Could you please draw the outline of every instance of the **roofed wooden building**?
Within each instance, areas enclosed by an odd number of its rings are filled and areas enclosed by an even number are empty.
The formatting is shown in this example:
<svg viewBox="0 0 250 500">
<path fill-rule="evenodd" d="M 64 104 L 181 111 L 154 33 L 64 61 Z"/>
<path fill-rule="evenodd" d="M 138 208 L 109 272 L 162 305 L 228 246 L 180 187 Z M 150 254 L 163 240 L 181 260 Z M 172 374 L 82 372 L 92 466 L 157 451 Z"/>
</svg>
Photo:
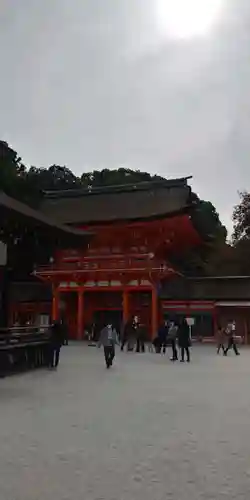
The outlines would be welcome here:
<svg viewBox="0 0 250 500">
<path fill-rule="evenodd" d="M 249 343 L 250 337 L 250 276 L 226 276 L 218 277 L 196 277 L 192 278 L 178 277 L 170 281 L 165 280 L 162 284 L 160 292 L 160 300 L 162 313 L 164 318 L 180 319 L 181 317 L 192 318 L 193 322 L 192 331 L 194 337 L 202 339 L 215 340 L 217 330 L 218 326 L 226 326 L 228 322 L 235 320 L 237 335 L 241 337 L 245 343 Z"/>
<path fill-rule="evenodd" d="M 93 322 L 102 323 L 111 319 L 118 326 L 136 313 L 148 329 L 149 336 L 154 335 L 162 318 L 190 317 L 193 321 L 192 333 L 194 337 L 213 340 L 218 324 L 225 324 L 230 320 L 236 320 L 238 334 L 248 341 L 250 328 L 250 277 L 186 278 L 171 264 L 173 256 L 179 257 L 203 242 L 208 233 L 200 214 L 199 202 L 192 192 L 187 179 L 92 189 L 45 193 L 40 212 L 0 194 L 1 239 L 8 244 L 8 273 L 12 274 L 8 289 L 11 321 L 15 319 L 19 313 L 25 316 L 50 315 L 55 319 L 63 314 L 68 322 L 72 338 L 83 339 L 85 326 Z"/>
<path fill-rule="evenodd" d="M 199 203 L 188 185 L 188 178 L 167 181 L 143 182 L 138 184 L 59 192 L 46 192 L 40 210 L 46 216 L 52 216 L 54 220 L 69 227 L 94 233 L 88 244 L 87 250 L 83 248 L 76 249 L 72 243 L 71 249 L 58 248 L 54 255 L 54 262 L 37 270 L 35 275 L 45 282 L 51 284 L 53 291 L 53 317 L 57 317 L 63 312 L 69 323 L 71 336 L 79 339 L 83 338 L 85 325 L 95 322 L 102 323 L 112 316 L 112 321 L 119 325 L 135 314 L 139 315 L 143 324 L 147 327 L 150 337 L 156 332 L 160 319 L 159 294 L 159 285 L 162 279 L 169 279 L 179 273 L 174 269 L 169 258 L 171 254 L 180 254 L 202 243 L 203 237 L 198 222 Z"/>
</svg>

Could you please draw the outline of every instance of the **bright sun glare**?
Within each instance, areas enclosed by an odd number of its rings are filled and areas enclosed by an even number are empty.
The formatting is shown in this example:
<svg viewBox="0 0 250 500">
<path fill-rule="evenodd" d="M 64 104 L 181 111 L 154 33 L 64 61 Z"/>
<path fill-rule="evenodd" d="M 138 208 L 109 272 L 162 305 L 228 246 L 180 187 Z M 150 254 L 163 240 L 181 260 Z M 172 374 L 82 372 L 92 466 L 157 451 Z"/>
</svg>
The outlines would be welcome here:
<svg viewBox="0 0 250 500">
<path fill-rule="evenodd" d="M 157 10 L 157 21 L 162 32 L 164 35 L 174 38 L 189 38 L 206 35 L 216 22 L 219 17 L 223 0 L 156 0 Z"/>
</svg>

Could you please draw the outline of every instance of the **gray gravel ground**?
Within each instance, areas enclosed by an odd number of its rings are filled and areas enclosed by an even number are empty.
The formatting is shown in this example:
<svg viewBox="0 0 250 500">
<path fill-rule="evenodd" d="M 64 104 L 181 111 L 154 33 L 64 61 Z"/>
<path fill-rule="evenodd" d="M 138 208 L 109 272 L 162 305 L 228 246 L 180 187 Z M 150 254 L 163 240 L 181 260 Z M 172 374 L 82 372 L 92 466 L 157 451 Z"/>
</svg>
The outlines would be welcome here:
<svg viewBox="0 0 250 500">
<path fill-rule="evenodd" d="M 168 358 L 150 354 L 119 353 L 114 367 L 109 371 L 105 369 L 101 351 L 79 345 L 74 345 L 64 349 L 60 369 L 55 373 L 43 371 L 17 376 L 0 381 L 0 500 L 7 500 L 191 500 L 250 499 L 250 352 L 246 348 L 237 359 L 232 353 L 226 358 L 215 355 L 213 347 L 193 347 L 192 364 L 171 364 Z"/>
</svg>

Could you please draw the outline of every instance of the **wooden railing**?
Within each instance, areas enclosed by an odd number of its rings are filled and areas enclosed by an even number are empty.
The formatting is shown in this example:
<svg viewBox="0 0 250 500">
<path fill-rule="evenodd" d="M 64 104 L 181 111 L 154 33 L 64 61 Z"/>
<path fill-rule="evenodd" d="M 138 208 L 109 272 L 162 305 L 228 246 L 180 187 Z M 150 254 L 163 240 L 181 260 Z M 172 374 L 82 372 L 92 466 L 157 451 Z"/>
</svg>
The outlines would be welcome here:
<svg viewBox="0 0 250 500">
<path fill-rule="evenodd" d="M 155 270 L 165 272 L 172 271 L 171 267 L 167 266 L 166 263 L 160 262 L 155 259 L 143 258 L 116 259 L 99 259 L 98 261 L 94 261 L 91 259 L 84 259 L 83 261 L 75 262 L 65 262 L 55 263 L 45 266 L 41 266 L 36 270 L 35 274 L 60 273 L 80 272 L 83 273 L 103 271 L 120 271 L 124 272 L 145 271 L 151 272 Z"/>
<path fill-rule="evenodd" d="M 26 370 L 30 370 L 48 365 L 48 354 L 50 339 L 50 327 L 33 327 L 20 327 L 4 328 L 0 329 L 0 376 L 2 377 L 9 374 Z"/>
<path fill-rule="evenodd" d="M 38 342 L 41 343 L 47 342 L 50 336 L 50 326 L 38 326 L 40 327 L 35 326 L 15 327 L 8 328 L 0 328 L 0 349 L 7 347 L 13 347 L 22 346 L 28 344 L 30 345 Z"/>
</svg>

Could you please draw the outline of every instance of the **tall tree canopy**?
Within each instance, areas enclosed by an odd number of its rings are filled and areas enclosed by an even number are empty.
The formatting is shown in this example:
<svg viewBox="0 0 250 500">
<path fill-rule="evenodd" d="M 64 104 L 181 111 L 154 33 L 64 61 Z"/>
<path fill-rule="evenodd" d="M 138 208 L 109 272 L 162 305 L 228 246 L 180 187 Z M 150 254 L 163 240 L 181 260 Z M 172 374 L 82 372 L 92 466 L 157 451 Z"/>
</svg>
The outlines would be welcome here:
<svg viewBox="0 0 250 500">
<path fill-rule="evenodd" d="M 242 275 L 250 275 L 250 262 L 249 258 L 250 252 L 250 193 L 245 191 L 239 193 L 240 200 L 238 204 L 234 209 L 232 218 L 233 222 L 232 249 L 232 253 L 234 260 L 236 270 L 237 274 Z"/>
<path fill-rule="evenodd" d="M 250 252 L 250 193 L 246 192 L 239 193 L 240 198 L 239 202 L 234 208 L 232 217 L 233 223 L 233 231 L 231 243 L 225 243 L 221 242 L 218 246 L 213 248 L 208 264 L 208 273 L 211 274 L 211 273 L 219 275 L 250 275 L 250 262 L 249 258 Z"/>
<path fill-rule="evenodd" d="M 184 274 L 189 276 L 202 275 L 209 275 L 224 274 L 222 263 L 222 255 L 224 255 L 227 249 L 227 245 L 226 241 L 227 237 L 227 230 L 220 220 L 219 215 L 214 206 L 210 201 L 199 200 L 199 198 L 194 194 L 194 198 L 199 202 L 198 209 L 196 209 L 193 217 L 193 221 L 198 230 L 204 233 L 204 229 L 208 239 L 201 245 L 190 250 L 186 254 L 182 253 L 180 257 L 173 256 L 173 263 L 182 270 Z M 216 264 L 219 259 L 220 264 Z"/>
<path fill-rule="evenodd" d="M 95 170 L 92 172 L 85 172 L 79 177 L 72 173 L 69 168 L 55 164 L 46 168 L 42 168 L 32 167 L 27 169 L 18 155 L 6 142 L 0 141 L 0 189 L 9 195 L 32 204 L 38 203 L 43 191 L 50 190 L 67 190 L 85 187 L 97 187 L 113 185 L 136 183 L 143 181 L 158 180 L 164 180 L 159 176 L 150 174 L 146 172 L 136 171 L 129 169 L 121 168 L 112 170 L 106 169 L 99 171 Z"/>
<path fill-rule="evenodd" d="M 0 140 L 0 189 L 4 191 L 8 195 L 16 197 L 18 196 L 18 192 L 24 188 L 23 179 L 25 175 L 26 169 L 17 153 L 12 149 L 9 146 L 6 142 Z"/>
<path fill-rule="evenodd" d="M 138 183 L 138 182 L 154 180 L 163 180 L 163 178 L 159 176 L 150 174 L 146 172 L 142 172 L 138 170 L 135 171 L 130 169 L 120 168 L 115 170 L 104 169 L 100 171 L 95 171 L 87 173 L 83 173 L 81 177 L 81 182 L 82 186 L 87 187 L 89 186 L 94 187 L 106 186 Z"/>
<path fill-rule="evenodd" d="M 239 241 L 244 240 L 250 241 L 250 193 L 246 192 L 240 192 L 240 200 L 239 204 L 235 206 L 233 213 L 233 218 L 232 216 L 234 226 L 233 235 L 232 239 L 234 244 L 237 244 Z"/>
</svg>

